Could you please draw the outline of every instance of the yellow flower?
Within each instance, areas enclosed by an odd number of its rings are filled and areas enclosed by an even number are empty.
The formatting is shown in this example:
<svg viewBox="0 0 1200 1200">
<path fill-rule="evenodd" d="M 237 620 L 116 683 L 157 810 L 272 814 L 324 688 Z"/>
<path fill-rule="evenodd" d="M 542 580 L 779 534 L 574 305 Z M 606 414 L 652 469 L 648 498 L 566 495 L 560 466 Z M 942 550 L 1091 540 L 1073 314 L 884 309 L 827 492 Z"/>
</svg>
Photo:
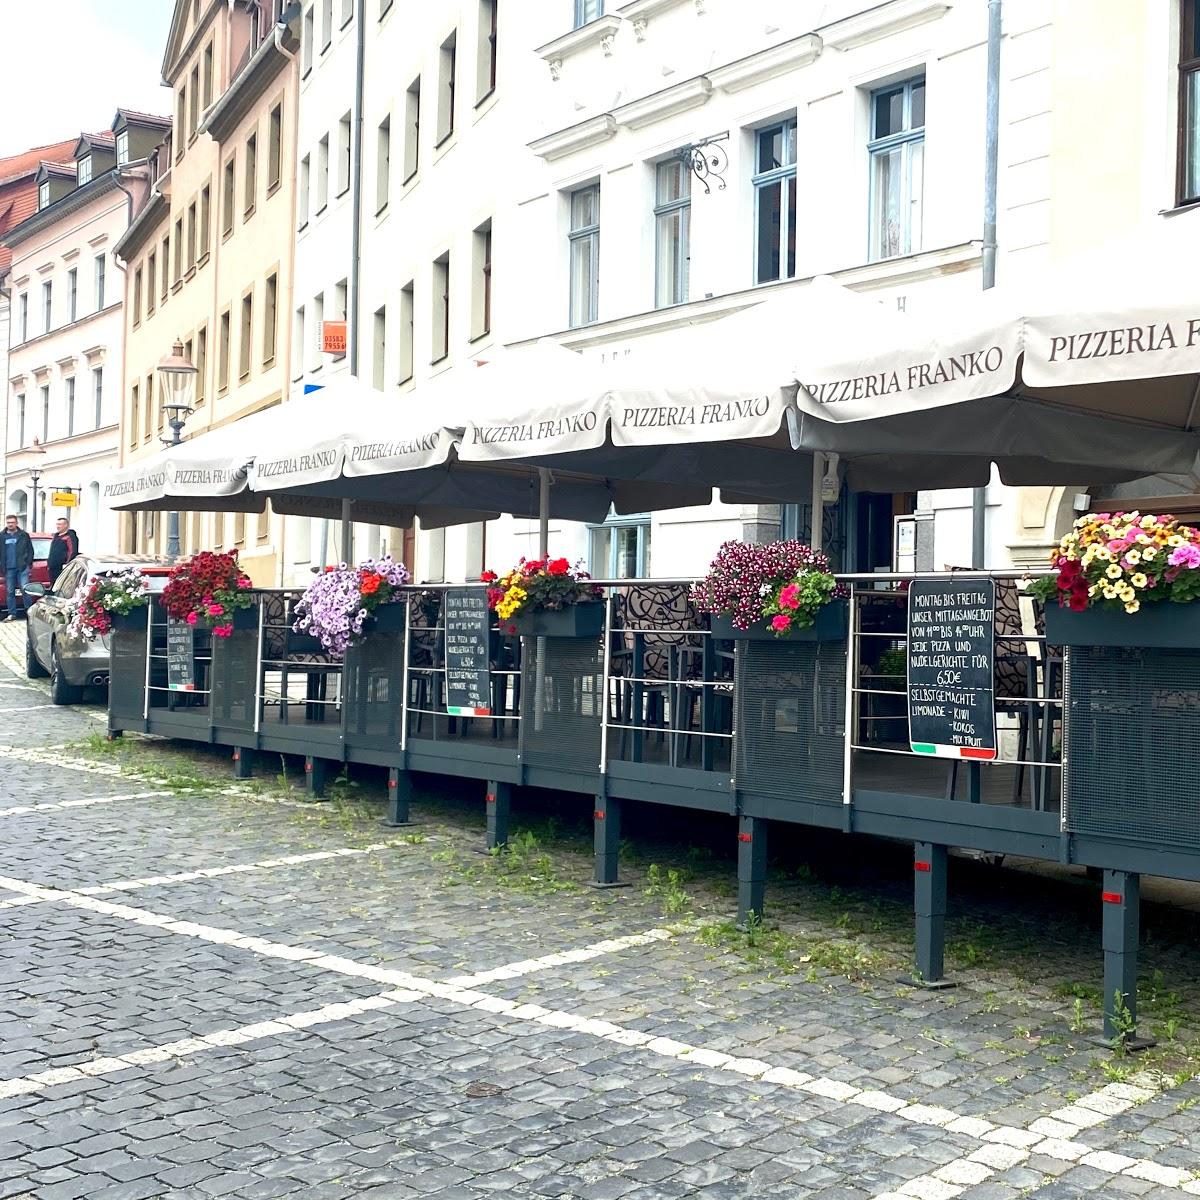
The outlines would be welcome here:
<svg viewBox="0 0 1200 1200">
<path fill-rule="evenodd" d="M 1157 556 L 1157 550 L 1152 546 L 1148 546 L 1142 553 L 1143 560 L 1148 562 L 1154 560 Z"/>
<path fill-rule="evenodd" d="M 1139 572 L 1132 576 L 1131 581 L 1134 587 L 1140 589 L 1146 587 L 1148 582 L 1147 576 L 1143 573 Z"/>
<path fill-rule="evenodd" d="M 1140 602 L 1135 599 L 1125 603 L 1125 611 L 1130 614 L 1135 613 L 1140 609 Z"/>
<path fill-rule="evenodd" d="M 1090 598 L 1095 595 L 1099 589 L 1099 585 L 1091 585 L 1088 589 L 1088 594 Z"/>
<path fill-rule="evenodd" d="M 1150 529 L 1157 523 L 1154 515 L 1146 515 L 1141 520 L 1140 524 L 1143 529 Z"/>
<path fill-rule="evenodd" d="M 1172 534 L 1167 537 L 1167 544 L 1173 547 L 1183 546 L 1187 540 L 1184 537 L 1178 534 Z"/>
<path fill-rule="evenodd" d="M 1107 585 L 1105 585 L 1103 589 L 1103 594 L 1105 599 L 1115 599 L 1117 596 L 1117 589 Z"/>
<path fill-rule="evenodd" d="M 1127 585 L 1117 590 L 1120 599 L 1127 603 L 1132 602 L 1136 600 L 1136 594 L 1133 588 Z"/>
<path fill-rule="evenodd" d="M 1121 567 L 1115 563 L 1111 563 L 1106 569 L 1105 573 L 1108 578 L 1115 580 L 1121 578 L 1122 574 Z"/>
<path fill-rule="evenodd" d="M 1137 548 L 1132 548 L 1127 553 L 1125 557 L 1131 563 L 1135 564 L 1139 562 L 1141 558 L 1141 553 Z"/>
<path fill-rule="evenodd" d="M 1097 545 L 1095 548 L 1095 557 L 1103 561 L 1111 561 L 1113 558 L 1113 553 L 1104 546 Z"/>
</svg>

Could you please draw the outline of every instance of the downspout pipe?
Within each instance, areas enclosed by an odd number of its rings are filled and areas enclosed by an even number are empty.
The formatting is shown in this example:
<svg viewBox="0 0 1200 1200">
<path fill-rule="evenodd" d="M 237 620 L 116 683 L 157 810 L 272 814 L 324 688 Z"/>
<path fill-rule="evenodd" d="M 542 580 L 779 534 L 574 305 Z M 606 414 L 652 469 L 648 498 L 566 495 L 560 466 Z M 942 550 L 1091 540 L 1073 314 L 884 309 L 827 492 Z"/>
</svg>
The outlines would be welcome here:
<svg viewBox="0 0 1200 1200">
<path fill-rule="evenodd" d="M 1002 20 L 1002 0 L 988 0 L 987 66 L 984 193 L 984 221 L 982 255 L 982 288 L 988 290 L 995 286 L 997 248 L 998 133 L 999 129 L 1000 63 Z M 986 565 L 986 487 L 972 489 L 972 567 L 979 569 Z"/>
</svg>

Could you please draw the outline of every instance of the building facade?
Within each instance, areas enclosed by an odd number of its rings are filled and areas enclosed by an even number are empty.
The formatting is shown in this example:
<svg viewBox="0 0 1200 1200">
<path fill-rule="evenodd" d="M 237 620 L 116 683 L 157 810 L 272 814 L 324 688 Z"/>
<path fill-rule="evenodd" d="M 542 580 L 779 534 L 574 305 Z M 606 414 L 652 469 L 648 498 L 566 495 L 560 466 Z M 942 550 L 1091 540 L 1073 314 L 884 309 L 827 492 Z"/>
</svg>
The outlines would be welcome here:
<svg viewBox="0 0 1200 1200">
<path fill-rule="evenodd" d="M 163 82 L 172 89 L 174 120 L 170 138 L 158 151 L 151 193 L 116 250 L 126 277 L 126 367 L 123 381 L 122 464 L 160 453 L 167 428 L 156 366 L 178 338 L 197 369 L 195 395 L 184 433 L 194 435 L 280 402 L 285 397 L 291 328 L 283 316 L 290 310 L 293 252 L 298 24 L 286 22 L 283 3 L 177 0 L 163 63 Z M 270 514 L 187 514 L 180 520 L 183 550 L 206 548 L 237 549 L 248 574 L 260 585 L 278 583 L 284 525 Z M 126 547 L 162 553 L 167 545 L 163 515 L 147 513 L 124 517 Z"/>
<path fill-rule="evenodd" d="M 118 464 L 119 388 L 123 364 L 122 281 L 111 250 L 126 230 L 139 193 L 138 170 L 167 122 L 150 114 L 121 114 L 121 133 L 83 134 L 74 142 L 67 162 L 40 161 L 34 180 L 37 208 L 4 236 L 11 255 L 8 284 L 11 297 L 7 383 L 6 506 L 33 529 L 50 530 L 56 517 L 66 516 L 78 532 L 82 547 L 103 552 L 117 549 L 114 515 L 100 505 L 100 480 Z M 54 502 L 55 492 L 76 501 L 70 508 Z"/>
</svg>

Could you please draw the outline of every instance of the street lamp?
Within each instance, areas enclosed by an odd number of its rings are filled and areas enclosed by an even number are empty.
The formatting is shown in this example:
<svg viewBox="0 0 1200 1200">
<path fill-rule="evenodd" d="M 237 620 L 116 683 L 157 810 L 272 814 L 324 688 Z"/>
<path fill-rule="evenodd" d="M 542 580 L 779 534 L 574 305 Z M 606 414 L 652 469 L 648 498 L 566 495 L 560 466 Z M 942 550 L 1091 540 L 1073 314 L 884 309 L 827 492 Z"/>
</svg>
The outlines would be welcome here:
<svg viewBox="0 0 1200 1200">
<path fill-rule="evenodd" d="M 181 444 L 181 434 L 186 419 L 193 411 L 191 402 L 198 370 L 185 354 L 182 341 L 177 338 L 170 354 L 159 361 L 158 370 L 166 396 L 163 406 L 172 437 L 160 439 L 167 448 Z M 167 555 L 172 561 L 177 558 L 180 552 L 178 511 L 172 510 L 168 515 Z"/>
<path fill-rule="evenodd" d="M 30 474 L 32 486 L 32 492 L 30 513 L 28 518 L 30 530 L 38 529 L 38 484 L 43 471 L 39 465 L 35 465 L 30 468 Z M 45 455 L 46 451 L 35 436 L 29 449 L 31 453 Z"/>
</svg>

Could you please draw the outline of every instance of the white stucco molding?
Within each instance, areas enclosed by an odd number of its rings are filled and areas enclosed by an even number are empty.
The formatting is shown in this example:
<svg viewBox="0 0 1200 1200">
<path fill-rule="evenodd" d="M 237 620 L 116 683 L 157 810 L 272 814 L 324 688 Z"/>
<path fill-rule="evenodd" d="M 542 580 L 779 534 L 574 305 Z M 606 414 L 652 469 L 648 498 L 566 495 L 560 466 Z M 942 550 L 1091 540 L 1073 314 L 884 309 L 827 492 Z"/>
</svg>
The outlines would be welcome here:
<svg viewBox="0 0 1200 1200">
<path fill-rule="evenodd" d="M 737 92 L 780 76 L 816 61 L 822 50 L 822 38 L 815 34 L 807 33 L 708 72 L 708 77 L 714 86 L 726 92 Z"/>
<path fill-rule="evenodd" d="M 56 360 L 60 375 L 64 377 L 72 376 L 76 373 L 77 358 L 74 354 L 70 354 Z"/>
<path fill-rule="evenodd" d="M 529 143 L 529 148 L 537 155 L 547 161 L 555 161 L 566 156 L 602 143 L 614 137 L 617 131 L 617 121 L 612 114 L 606 113 L 559 131 L 548 134 Z"/>
<path fill-rule="evenodd" d="M 953 0 L 890 0 L 892 1 L 821 28 L 821 36 L 825 45 L 841 51 L 849 50 L 940 18 L 953 6 Z"/>
<path fill-rule="evenodd" d="M 27 271 L 26 273 L 18 277 L 14 276 L 12 280 L 12 285 L 18 289 L 24 288 L 30 281 L 30 276 Z"/>
<path fill-rule="evenodd" d="M 54 271 L 56 264 L 53 260 L 36 266 L 36 273 L 44 276 Z"/>
<path fill-rule="evenodd" d="M 638 42 L 644 41 L 648 24 L 652 18 L 673 8 L 693 2 L 691 0 L 632 0 L 616 10 L 618 15 L 632 24 Z M 704 12 L 702 6 L 698 10 Z"/>
<path fill-rule="evenodd" d="M 91 367 L 102 365 L 106 357 L 107 347 L 102 345 L 98 345 L 83 350 L 82 355 Z"/>
<path fill-rule="evenodd" d="M 106 231 L 88 239 L 88 245 L 94 249 L 101 247 L 109 241 L 109 236 Z"/>
<path fill-rule="evenodd" d="M 712 92 L 712 82 L 705 76 L 698 76 L 615 108 L 612 114 L 618 124 L 633 129 L 638 129 L 679 113 L 701 106 L 707 102 Z"/>
<path fill-rule="evenodd" d="M 63 262 L 71 262 L 75 260 L 79 257 L 81 252 L 79 246 L 72 246 L 63 252 L 61 256 Z"/>
<path fill-rule="evenodd" d="M 45 363 L 32 368 L 32 375 L 36 385 L 43 385 L 49 383 L 52 369 L 51 364 Z"/>
<path fill-rule="evenodd" d="M 614 13 L 598 18 L 537 48 L 536 53 L 548 63 L 553 78 L 558 80 L 564 60 L 592 46 L 601 45 L 606 56 L 611 55 L 613 40 L 622 23 L 622 18 Z"/>
</svg>

